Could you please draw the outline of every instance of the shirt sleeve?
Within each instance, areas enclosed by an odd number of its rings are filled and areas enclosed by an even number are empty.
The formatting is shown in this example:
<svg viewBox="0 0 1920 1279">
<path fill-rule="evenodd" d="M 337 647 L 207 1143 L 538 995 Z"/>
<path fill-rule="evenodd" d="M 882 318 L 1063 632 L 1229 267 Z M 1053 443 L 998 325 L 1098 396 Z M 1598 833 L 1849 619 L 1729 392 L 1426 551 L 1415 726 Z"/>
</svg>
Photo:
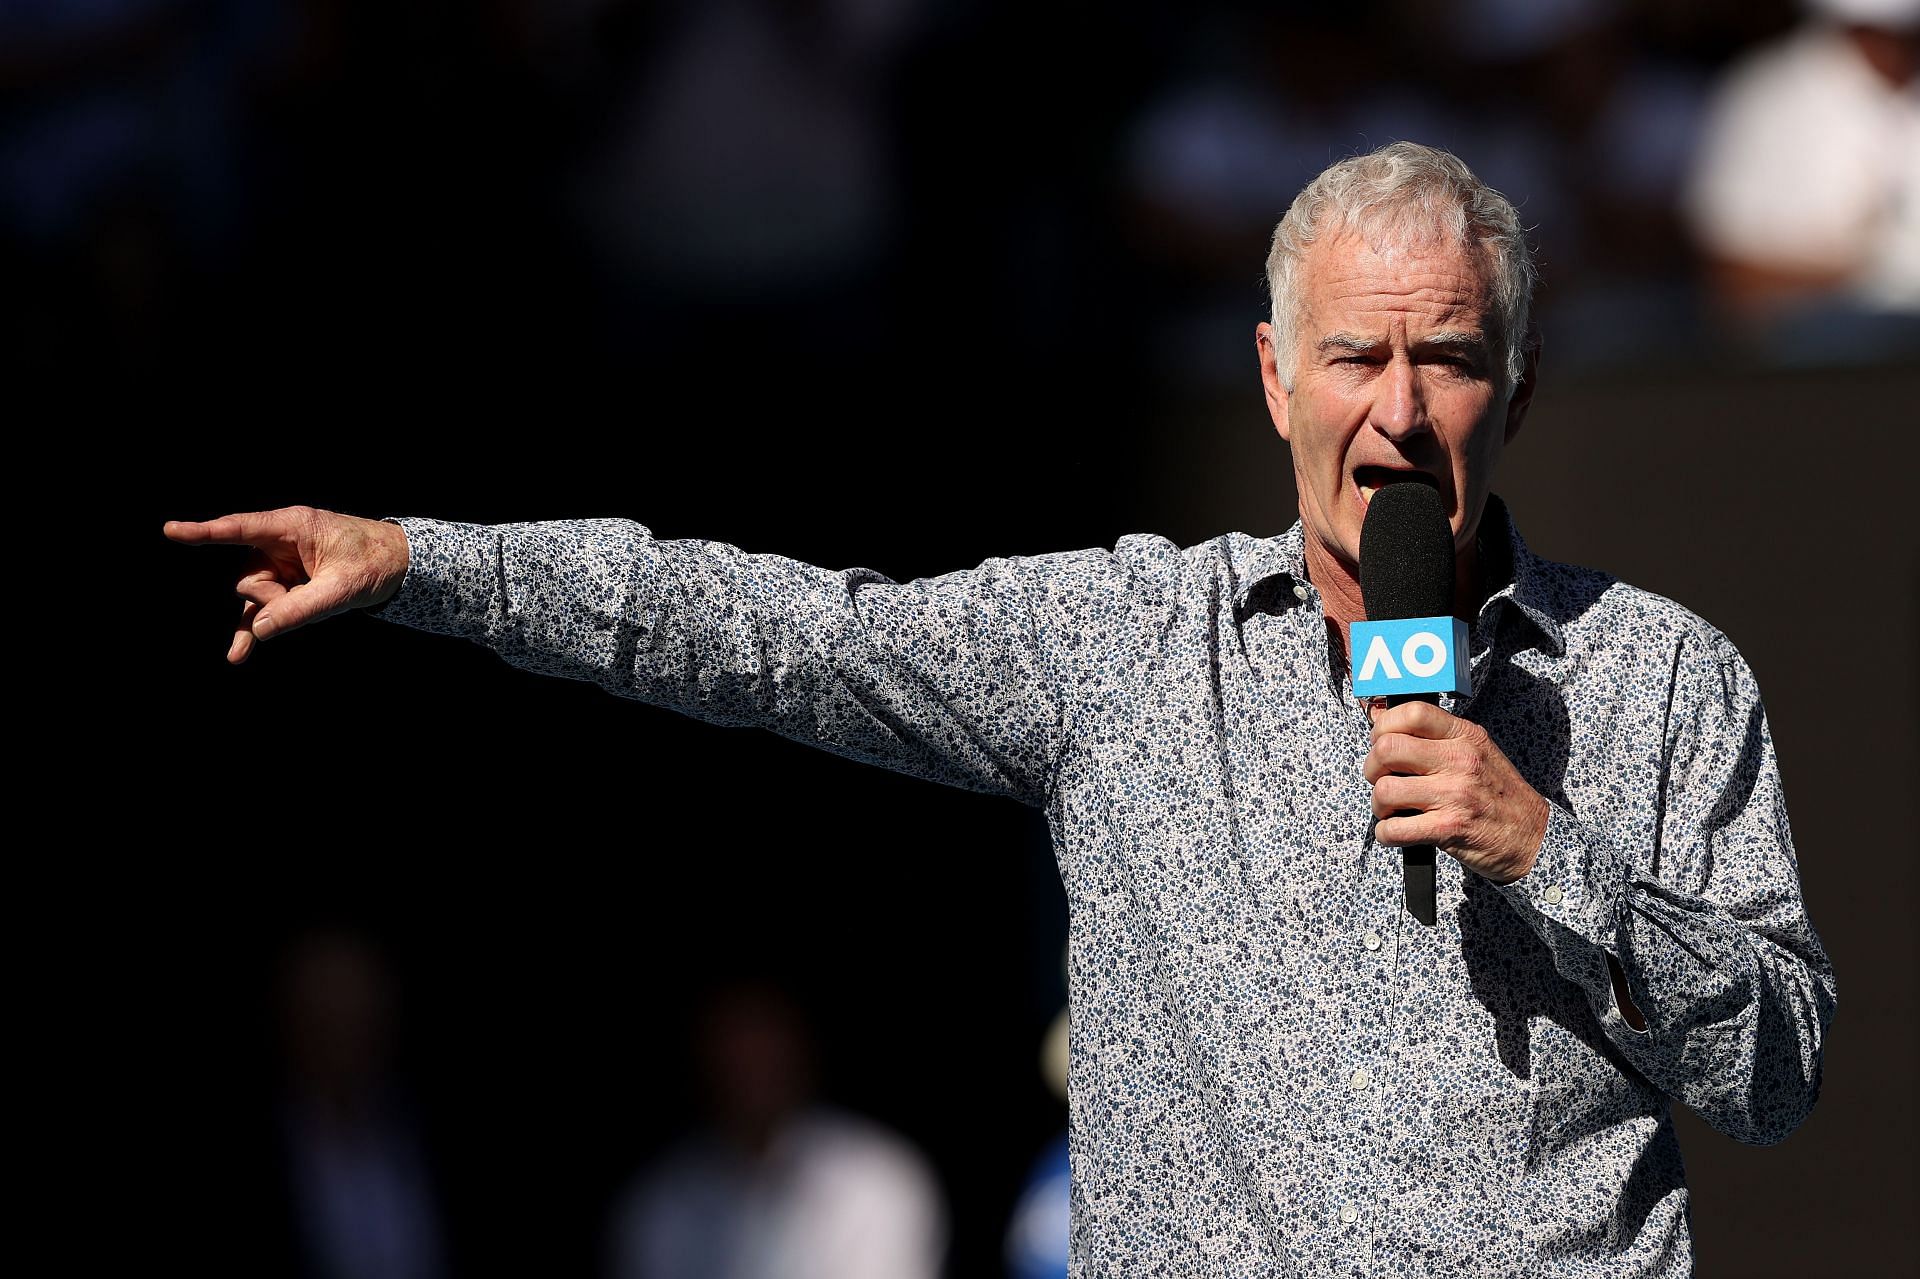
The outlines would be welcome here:
<svg viewBox="0 0 1920 1279">
<path fill-rule="evenodd" d="M 1078 654 L 1093 650 L 1109 606 L 1124 592 L 1125 574 L 1117 557 L 1100 550 L 989 560 L 976 568 L 901 584 L 869 569 L 830 570 L 713 541 L 657 540 L 643 524 L 614 519 L 478 525 L 405 517 L 411 560 L 401 587 L 374 615 L 426 631 L 460 636 L 487 646 L 511 664 L 537 673 L 598 683 L 609 691 L 717 724 L 759 726 L 844 756 L 948 784 L 1043 804 L 1064 746 Z"/>
<path fill-rule="evenodd" d="M 1684 641 L 1674 676 L 1662 801 L 1649 848 L 1615 848 L 1556 803 L 1533 870 L 1499 890 L 1546 942 L 1559 973 L 1583 987 L 1606 1035 L 1645 1077 L 1727 1136 L 1756 1145 L 1779 1142 L 1808 1115 L 1820 1091 L 1823 1041 L 1837 1004 L 1833 968 L 1806 914 L 1771 736 L 1752 673 L 1731 645 L 1716 631 L 1708 642 Z M 1643 1032 L 1630 1027 L 1615 1002 L 1608 960 L 1618 964 L 1646 1024 Z"/>
</svg>

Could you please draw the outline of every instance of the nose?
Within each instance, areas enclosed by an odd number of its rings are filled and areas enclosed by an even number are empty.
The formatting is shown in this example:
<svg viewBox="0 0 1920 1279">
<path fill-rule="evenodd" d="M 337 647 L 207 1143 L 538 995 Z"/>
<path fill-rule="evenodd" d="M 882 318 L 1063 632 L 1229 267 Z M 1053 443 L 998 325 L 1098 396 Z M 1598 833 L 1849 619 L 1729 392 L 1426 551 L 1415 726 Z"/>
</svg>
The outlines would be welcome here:
<svg viewBox="0 0 1920 1279">
<path fill-rule="evenodd" d="M 1430 429 L 1418 373 L 1410 359 L 1402 352 L 1394 355 L 1375 384 L 1376 392 L 1369 420 L 1374 428 L 1398 443 Z"/>
</svg>

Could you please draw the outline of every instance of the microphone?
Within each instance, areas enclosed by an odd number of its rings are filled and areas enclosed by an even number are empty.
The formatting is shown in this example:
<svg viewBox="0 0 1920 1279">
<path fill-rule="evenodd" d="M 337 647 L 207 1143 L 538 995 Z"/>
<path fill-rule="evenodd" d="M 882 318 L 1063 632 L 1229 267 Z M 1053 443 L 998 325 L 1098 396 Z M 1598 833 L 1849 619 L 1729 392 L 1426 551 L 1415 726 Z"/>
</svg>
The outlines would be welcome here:
<svg viewBox="0 0 1920 1279">
<path fill-rule="evenodd" d="M 1370 624 L 1400 619 L 1452 619 L 1455 580 L 1455 546 L 1440 494 L 1427 483 L 1412 480 L 1390 483 L 1374 493 L 1363 522 L 1360 549 L 1360 580 L 1363 603 Z M 1430 927 L 1436 923 L 1435 848 L 1429 845 L 1403 848 L 1403 881 L 1407 910 L 1421 923 Z M 1417 699 L 1438 705 L 1437 691 L 1387 692 L 1389 707 Z M 1362 670 L 1361 639 L 1355 634 L 1350 648 L 1355 671 Z M 1455 641 L 1448 666 L 1464 660 L 1463 645 Z M 1408 650 L 1421 674 L 1427 674 L 1416 647 Z M 1409 645 L 1436 638 L 1433 629 L 1419 634 Z M 1457 637 L 1463 629 L 1456 624 L 1448 630 Z"/>
</svg>

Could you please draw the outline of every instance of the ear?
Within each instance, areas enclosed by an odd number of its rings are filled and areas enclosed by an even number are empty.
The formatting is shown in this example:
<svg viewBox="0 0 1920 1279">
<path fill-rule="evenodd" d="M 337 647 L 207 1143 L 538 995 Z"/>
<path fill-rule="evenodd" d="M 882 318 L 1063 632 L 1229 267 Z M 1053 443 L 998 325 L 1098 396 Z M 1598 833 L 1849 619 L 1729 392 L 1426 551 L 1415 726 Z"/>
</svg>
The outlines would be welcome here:
<svg viewBox="0 0 1920 1279">
<path fill-rule="evenodd" d="M 1270 416 L 1280 437 L 1290 442 L 1288 410 L 1289 394 L 1278 373 L 1273 328 L 1268 322 L 1261 322 L 1256 327 L 1256 344 L 1259 357 L 1266 401 Z"/>
<path fill-rule="evenodd" d="M 1519 432 L 1530 407 L 1536 386 L 1541 345 L 1538 334 L 1529 337 L 1525 350 L 1521 376 L 1510 397 L 1506 412 L 1505 442 L 1510 443 Z"/>
</svg>

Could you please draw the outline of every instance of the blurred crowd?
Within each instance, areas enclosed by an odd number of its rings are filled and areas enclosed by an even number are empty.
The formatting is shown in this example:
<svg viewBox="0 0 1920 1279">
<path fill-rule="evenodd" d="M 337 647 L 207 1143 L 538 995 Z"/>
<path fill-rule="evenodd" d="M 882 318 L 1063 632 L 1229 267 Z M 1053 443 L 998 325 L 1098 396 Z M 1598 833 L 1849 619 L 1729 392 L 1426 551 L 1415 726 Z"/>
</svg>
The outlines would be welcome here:
<svg viewBox="0 0 1920 1279">
<path fill-rule="evenodd" d="M 785 342 L 847 365 L 904 351 L 932 301 L 989 346 L 1064 355 L 1117 341 L 1179 391 L 1247 381 L 1265 237 L 1295 191 L 1329 160 L 1403 136 L 1448 146 L 1514 199 L 1534 229 L 1544 265 L 1543 321 L 1555 359 L 1574 367 L 1719 356 L 1802 363 L 1857 362 L 1910 355 L 1920 297 L 1920 153 L 1915 0 L 1470 0 L 1046 7 L 979 0 L 500 0 L 470 6 L 441 0 L 9 0 L 0 7 L 0 245 L 17 291 L 8 340 L 32 365 L 160 371 L 211 348 L 281 371 L 310 372 L 340 345 L 403 376 L 422 377 L 421 354 L 584 370 L 719 357 L 752 317 L 781 314 Z"/>
<path fill-rule="evenodd" d="M 795 994 L 763 975 L 706 978 L 685 1043 L 696 1096 L 659 1095 L 656 1105 L 679 1113 L 673 1136 L 653 1151 L 621 1150 L 618 1162 L 639 1168 L 609 1196 L 600 1249 L 605 1279 L 936 1279 L 945 1272 L 950 1230 L 942 1180 L 926 1153 L 885 1125 L 823 1099 L 812 1026 Z M 298 929 L 283 947 L 276 989 L 279 1070 L 267 1123 L 272 1155 L 257 1169 L 248 1273 L 291 1273 L 321 1279 L 440 1279 L 472 1269 L 473 1257 L 454 1237 L 466 1232 L 443 1191 L 449 1153 L 434 1144 L 401 1046 L 401 976 L 381 945 L 362 929 L 333 925 Z M 1066 1143 L 1064 1130 L 1037 1155 L 1020 1198 L 1000 1227 L 1011 1279 L 1057 1279 L 1066 1273 Z M 1040 1065 L 1056 1098 L 1065 1102 L 1066 1032 L 1064 1008 L 1046 1038 Z M 1034 1154 L 1008 1149 L 1013 1163 Z"/>
</svg>

